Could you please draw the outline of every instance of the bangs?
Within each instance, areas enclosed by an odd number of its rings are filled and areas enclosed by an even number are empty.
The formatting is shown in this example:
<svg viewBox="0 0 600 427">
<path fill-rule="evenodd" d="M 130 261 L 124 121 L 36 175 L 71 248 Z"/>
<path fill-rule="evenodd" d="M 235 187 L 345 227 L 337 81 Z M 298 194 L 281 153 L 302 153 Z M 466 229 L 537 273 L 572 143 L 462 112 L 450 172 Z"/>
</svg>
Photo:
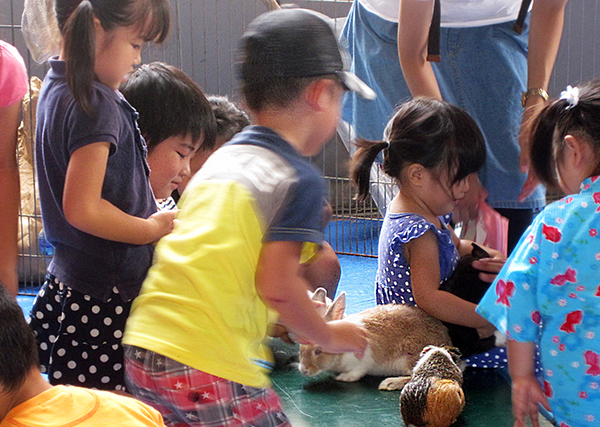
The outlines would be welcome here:
<svg viewBox="0 0 600 427">
<path fill-rule="evenodd" d="M 169 33 L 170 27 L 170 6 L 167 0 L 144 0 L 135 2 L 132 22 L 139 23 L 139 28 L 142 39 L 147 42 L 161 43 L 165 41 Z"/>
<path fill-rule="evenodd" d="M 447 145 L 449 153 L 447 157 L 448 161 L 447 167 L 451 174 L 451 182 L 455 183 L 462 180 L 471 174 L 479 171 L 484 165 L 486 158 L 486 149 L 485 140 L 479 128 L 473 119 L 467 114 L 462 111 L 457 111 L 454 118 L 456 129 L 451 143 Z"/>
</svg>

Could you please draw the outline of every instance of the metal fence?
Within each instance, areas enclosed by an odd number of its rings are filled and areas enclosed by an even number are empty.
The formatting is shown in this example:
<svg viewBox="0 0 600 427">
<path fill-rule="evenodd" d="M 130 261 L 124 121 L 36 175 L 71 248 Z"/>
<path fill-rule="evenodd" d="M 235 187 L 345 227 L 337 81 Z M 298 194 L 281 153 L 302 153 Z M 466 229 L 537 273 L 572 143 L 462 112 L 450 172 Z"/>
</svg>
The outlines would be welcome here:
<svg viewBox="0 0 600 427">
<path fill-rule="evenodd" d="M 207 94 L 227 95 L 233 100 L 238 100 L 234 70 L 235 53 L 238 40 L 247 24 L 255 17 L 267 10 L 267 0 L 171 0 L 174 20 L 173 30 L 170 39 L 162 46 L 148 46 L 143 55 L 143 62 L 158 60 L 172 64 L 182 69 L 201 85 Z M 387 202 L 385 195 L 375 202 L 358 203 L 353 198 L 354 191 L 348 179 L 348 168 L 350 140 L 347 128 L 341 127 L 339 133 L 320 155 L 311 160 L 323 171 L 329 190 L 329 200 L 333 209 L 333 220 L 326 230 L 326 238 L 339 253 L 376 256 L 381 218 L 379 207 Z M 549 92 L 554 97 L 568 84 L 575 84 L 600 74 L 600 47 L 595 41 L 600 40 L 600 0 L 581 0 L 568 5 L 563 38 Z M 22 170 L 22 184 L 24 195 L 21 216 L 21 253 L 19 267 L 22 289 L 30 293 L 40 284 L 48 257 L 40 250 L 39 235 L 42 230 L 33 170 Z M 0 38 L 14 44 L 25 58 L 30 75 L 42 79 L 47 70 L 47 64 L 38 64 L 31 59 L 20 30 L 23 0 L 0 0 Z M 339 30 L 352 3 L 347 0 L 298 0 L 292 2 L 299 6 L 317 10 L 335 19 Z M 32 146 L 33 132 L 27 132 L 20 153 L 20 163 L 34 165 L 27 155 Z M 35 120 L 34 108 L 24 109 L 25 122 Z M 374 175 L 375 181 L 384 179 Z"/>
</svg>

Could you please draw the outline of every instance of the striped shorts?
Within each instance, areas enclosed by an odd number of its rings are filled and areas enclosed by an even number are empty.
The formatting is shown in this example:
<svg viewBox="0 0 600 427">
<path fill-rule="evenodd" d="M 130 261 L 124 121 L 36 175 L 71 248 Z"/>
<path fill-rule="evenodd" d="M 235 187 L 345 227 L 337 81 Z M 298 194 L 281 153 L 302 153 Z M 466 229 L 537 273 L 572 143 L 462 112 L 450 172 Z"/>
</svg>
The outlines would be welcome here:
<svg viewBox="0 0 600 427">
<path fill-rule="evenodd" d="M 125 369 L 128 390 L 138 399 L 152 406 L 162 414 L 167 427 L 197 426 L 210 427 L 289 427 L 290 423 L 283 412 L 280 399 L 271 388 L 255 388 L 227 380 L 195 369 L 154 352 L 133 346 L 125 345 Z"/>
</svg>

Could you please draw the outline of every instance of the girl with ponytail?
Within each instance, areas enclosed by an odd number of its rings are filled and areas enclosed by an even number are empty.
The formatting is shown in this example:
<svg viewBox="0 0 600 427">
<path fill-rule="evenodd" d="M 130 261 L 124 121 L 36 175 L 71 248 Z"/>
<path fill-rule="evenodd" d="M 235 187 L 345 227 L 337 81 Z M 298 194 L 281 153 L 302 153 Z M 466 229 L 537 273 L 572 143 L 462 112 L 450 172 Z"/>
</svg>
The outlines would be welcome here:
<svg viewBox="0 0 600 427">
<path fill-rule="evenodd" d="M 539 180 L 547 186 L 561 189 L 566 196 L 544 208 L 523 236 L 477 308 L 479 313 L 499 328 L 507 337 L 508 365 L 512 383 L 512 399 L 515 427 L 538 424 L 538 404 L 553 412 L 555 425 L 581 426 L 594 424 L 598 421 L 597 379 L 600 374 L 600 320 L 599 301 L 600 217 L 600 80 L 593 80 L 578 87 L 568 86 L 559 99 L 549 102 L 534 119 L 529 147 L 532 168 Z M 536 344 L 544 368 L 542 380 L 535 375 Z"/>
<path fill-rule="evenodd" d="M 491 335 L 496 328 L 475 312 L 476 305 L 440 289 L 440 284 L 451 276 L 456 267 L 459 257 L 471 253 L 471 242 L 457 237 L 450 225 L 451 213 L 456 204 L 469 190 L 468 177 L 482 167 L 486 154 L 483 136 L 476 123 L 466 112 L 446 102 L 428 98 L 415 98 L 399 107 L 386 129 L 386 141 L 374 141 L 360 140 L 351 167 L 351 177 L 358 187 L 358 200 L 364 200 L 369 194 L 369 173 L 375 158 L 383 151 L 383 171 L 395 180 L 400 190 L 387 209 L 379 240 L 378 269 L 376 279 L 376 304 L 396 304 L 416 305 L 432 316 L 446 322 L 476 328 L 483 339 Z M 478 261 L 480 266 L 493 267 L 485 271 L 498 271 L 505 258 L 499 251 L 484 248 L 493 258 Z"/>
<path fill-rule="evenodd" d="M 54 251 L 47 278 L 39 293 L 31 313 L 30 324 L 38 338 L 42 367 L 52 384 L 70 384 L 112 390 L 124 390 L 123 356 L 120 341 L 131 302 L 137 295 L 152 259 L 153 243 L 173 229 L 174 211 L 158 211 L 149 183 L 149 171 L 146 161 L 146 146 L 136 124 L 137 114 L 118 91 L 119 86 L 140 60 L 141 47 L 147 41 L 162 42 L 168 34 L 170 15 L 169 0 L 56 0 L 55 8 L 62 39 L 61 56 L 52 59 L 39 96 L 36 137 L 37 165 L 42 216 L 46 239 L 52 244 Z"/>
</svg>

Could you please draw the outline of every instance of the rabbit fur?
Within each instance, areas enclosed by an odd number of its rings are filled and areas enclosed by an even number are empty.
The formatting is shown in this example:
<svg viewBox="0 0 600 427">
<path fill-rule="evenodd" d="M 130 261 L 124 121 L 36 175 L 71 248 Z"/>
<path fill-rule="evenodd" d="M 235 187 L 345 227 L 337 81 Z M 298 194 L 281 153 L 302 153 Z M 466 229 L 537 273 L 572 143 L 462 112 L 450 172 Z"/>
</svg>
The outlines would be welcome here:
<svg viewBox="0 0 600 427">
<path fill-rule="evenodd" d="M 337 372 L 336 380 L 348 382 L 356 381 L 368 374 L 372 375 L 393 376 L 382 381 L 378 388 L 384 390 L 400 390 L 408 380 L 423 348 L 428 345 L 452 345 L 446 328 L 440 321 L 430 316 L 418 308 L 404 305 L 389 304 L 376 306 L 346 317 L 346 319 L 365 328 L 369 334 L 369 343 L 363 358 L 358 360 L 353 353 L 334 354 L 323 352 L 318 345 L 300 345 L 299 369 L 304 376 L 313 377 L 327 371 Z M 325 290 L 318 289 L 311 299 L 324 303 L 322 315 L 327 322 L 344 318 L 346 299 L 343 292 L 327 307 Z"/>
<path fill-rule="evenodd" d="M 402 390 L 400 397 L 400 410 L 405 426 L 428 427 L 448 427 L 453 423 L 461 412 L 465 404 L 465 398 L 462 388 L 463 376 L 458 364 L 460 360 L 460 353 L 455 347 L 444 347 L 428 346 L 423 349 L 420 358 L 413 370 L 412 377 Z"/>
</svg>

